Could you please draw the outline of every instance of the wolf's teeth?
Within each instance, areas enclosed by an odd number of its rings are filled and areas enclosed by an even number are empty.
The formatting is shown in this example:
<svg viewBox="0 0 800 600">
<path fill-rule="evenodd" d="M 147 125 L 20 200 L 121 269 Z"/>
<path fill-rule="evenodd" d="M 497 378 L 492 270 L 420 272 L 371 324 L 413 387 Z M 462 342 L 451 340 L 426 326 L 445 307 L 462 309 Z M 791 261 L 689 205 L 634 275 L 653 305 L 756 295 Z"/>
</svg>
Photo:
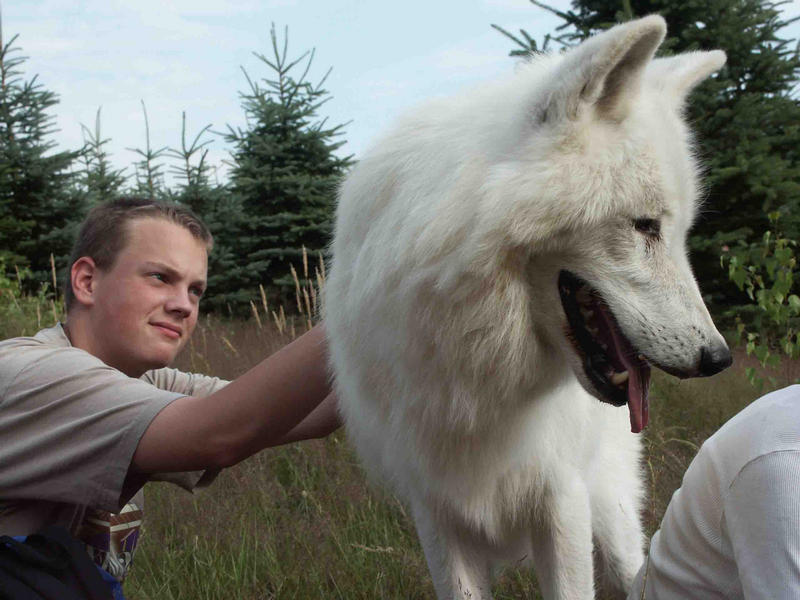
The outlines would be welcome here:
<svg viewBox="0 0 800 600">
<path fill-rule="evenodd" d="M 628 381 L 629 377 L 628 371 L 627 370 L 620 373 L 614 373 L 611 377 L 611 382 L 615 385 L 619 385 Z"/>
</svg>

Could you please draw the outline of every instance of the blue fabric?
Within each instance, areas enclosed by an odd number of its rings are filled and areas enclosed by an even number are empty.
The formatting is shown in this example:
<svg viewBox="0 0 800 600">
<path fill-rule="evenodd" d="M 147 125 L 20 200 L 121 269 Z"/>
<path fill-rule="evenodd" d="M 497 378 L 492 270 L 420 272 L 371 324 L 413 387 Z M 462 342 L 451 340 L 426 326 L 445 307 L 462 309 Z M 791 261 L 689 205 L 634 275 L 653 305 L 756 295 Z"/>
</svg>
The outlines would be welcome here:
<svg viewBox="0 0 800 600">
<path fill-rule="evenodd" d="M 98 566 L 98 568 L 104 580 L 110 587 L 112 592 L 113 600 L 125 600 L 123 593 L 122 587 L 121 583 L 117 580 L 110 574 L 106 571 Z"/>
<path fill-rule="evenodd" d="M 113 600 L 125 600 L 121 583 L 106 571 L 99 566 L 97 568 L 103 579 L 110 588 L 112 592 Z M 12 536 L 13 539 L 22 543 L 27 539 L 27 536 Z"/>
</svg>

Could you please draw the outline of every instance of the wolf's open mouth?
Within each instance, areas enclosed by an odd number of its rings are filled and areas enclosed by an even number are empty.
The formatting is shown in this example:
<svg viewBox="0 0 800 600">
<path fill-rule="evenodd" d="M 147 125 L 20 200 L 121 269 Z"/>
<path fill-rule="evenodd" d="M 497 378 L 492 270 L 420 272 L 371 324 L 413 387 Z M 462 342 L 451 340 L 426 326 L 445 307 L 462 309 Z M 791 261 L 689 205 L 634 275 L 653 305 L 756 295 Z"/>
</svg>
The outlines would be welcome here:
<svg viewBox="0 0 800 600">
<path fill-rule="evenodd" d="M 650 367 L 646 359 L 634 349 L 633 345 L 623 334 L 614 316 L 598 292 L 574 274 L 562 270 L 559 275 L 558 286 L 561 299 L 569 325 L 567 335 L 583 360 L 584 371 L 600 395 L 599 400 L 618 406 L 628 405 L 630 413 L 631 431 L 638 434 L 648 423 L 648 393 L 650 377 Z"/>
</svg>

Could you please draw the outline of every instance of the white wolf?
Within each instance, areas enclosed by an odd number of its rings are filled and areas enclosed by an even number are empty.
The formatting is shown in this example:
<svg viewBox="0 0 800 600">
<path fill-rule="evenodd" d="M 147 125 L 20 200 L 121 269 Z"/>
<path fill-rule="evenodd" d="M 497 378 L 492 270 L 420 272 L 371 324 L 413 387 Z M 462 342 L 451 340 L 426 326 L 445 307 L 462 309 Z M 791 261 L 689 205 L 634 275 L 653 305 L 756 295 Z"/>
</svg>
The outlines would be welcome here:
<svg viewBox="0 0 800 600">
<path fill-rule="evenodd" d="M 385 477 L 410 506 L 439 599 L 489 599 L 491 570 L 499 563 L 531 558 L 545 599 L 585 599 L 594 597 L 593 542 L 610 583 L 624 594 L 642 562 L 640 440 L 636 433 L 646 424 L 650 363 L 679 376 L 710 375 L 730 365 L 730 353 L 705 308 L 687 260 L 685 238 L 697 210 L 698 170 L 681 112 L 688 90 L 725 63 L 724 52 L 714 51 L 652 59 L 667 30 L 661 16 L 651 16 L 612 28 L 562 55 L 536 57 L 508 78 L 454 98 L 433 101 L 403 120 L 365 154 L 341 188 L 325 311 L 335 377 L 348 432 L 367 468 Z"/>
</svg>

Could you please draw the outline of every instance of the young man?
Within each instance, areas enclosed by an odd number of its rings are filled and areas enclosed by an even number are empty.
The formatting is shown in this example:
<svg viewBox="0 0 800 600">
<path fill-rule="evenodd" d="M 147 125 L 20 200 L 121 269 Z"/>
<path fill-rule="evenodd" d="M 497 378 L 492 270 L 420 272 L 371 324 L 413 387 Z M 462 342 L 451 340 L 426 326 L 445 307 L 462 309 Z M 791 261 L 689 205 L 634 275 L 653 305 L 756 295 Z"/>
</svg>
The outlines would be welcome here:
<svg viewBox="0 0 800 600">
<path fill-rule="evenodd" d="M 219 471 L 267 447 L 328 434 L 339 426 L 336 401 L 330 390 L 324 330 L 319 325 L 232 382 L 166 369 L 187 342 L 196 324 L 200 300 L 206 284 L 207 256 L 213 241 L 206 227 L 186 208 L 128 199 L 95 207 L 83 225 L 71 257 L 65 295 L 67 320 L 32 337 L 0 341 L 0 535 L 28 535 L 48 524 L 60 524 L 88 545 L 97 563 L 119 581 L 125 577 L 136 544 L 143 507 L 141 488 L 148 479 L 169 480 L 189 490 L 209 484 Z"/>
</svg>

